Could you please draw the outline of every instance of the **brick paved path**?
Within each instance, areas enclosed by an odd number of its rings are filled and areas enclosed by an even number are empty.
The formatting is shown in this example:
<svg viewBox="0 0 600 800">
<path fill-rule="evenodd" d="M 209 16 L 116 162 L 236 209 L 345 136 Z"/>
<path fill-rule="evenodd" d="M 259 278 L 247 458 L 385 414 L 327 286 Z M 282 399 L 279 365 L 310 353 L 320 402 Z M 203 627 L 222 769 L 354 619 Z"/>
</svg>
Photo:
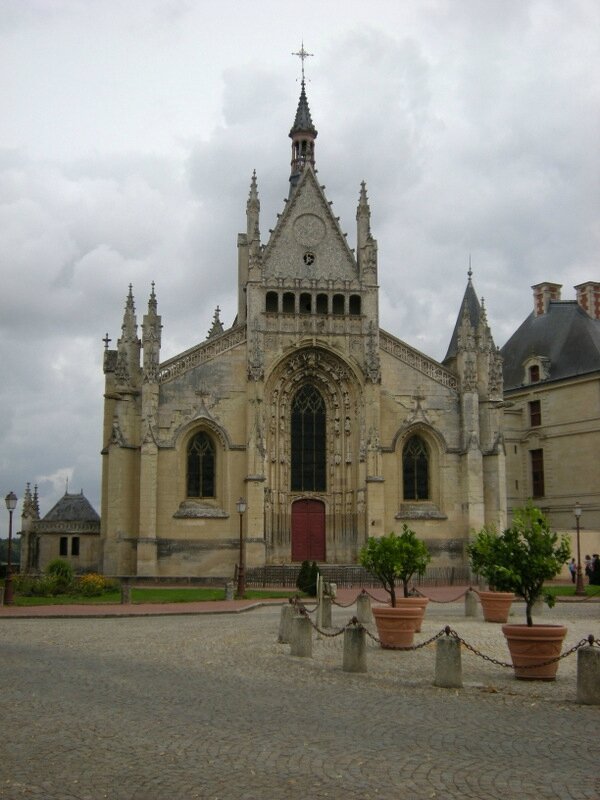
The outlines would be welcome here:
<svg viewBox="0 0 600 800">
<path fill-rule="evenodd" d="M 599 742 L 600 708 L 575 705 L 575 656 L 562 662 L 557 684 L 517 683 L 507 671 L 463 654 L 464 690 L 442 690 L 431 686 L 435 653 L 433 646 L 414 653 L 392 653 L 370 646 L 368 675 L 347 675 L 341 671 L 341 638 L 316 640 L 314 660 L 291 658 L 288 646 L 276 643 L 280 608 L 270 606 L 239 615 L 156 617 L 113 619 L 0 619 L 3 692 L 0 756 L 0 799 L 31 798 L 38 800 L 188 800 L 302 800 L 328 798 L 343 800 L 466 798 L 474 800 L 596 800 L 600 797 Z M 429 607 L 422 637 L 428 637 L 447 621 L 467 639 L 506 658 L 498 627 L 463 618 L 463 604 Z M 569 645 L 590 631 L 598 635 L 599 606 L 556 607 L 569 626 Z M 353 611 L 336 609 L 333 623 L 345 622 Z"/>
</svg>

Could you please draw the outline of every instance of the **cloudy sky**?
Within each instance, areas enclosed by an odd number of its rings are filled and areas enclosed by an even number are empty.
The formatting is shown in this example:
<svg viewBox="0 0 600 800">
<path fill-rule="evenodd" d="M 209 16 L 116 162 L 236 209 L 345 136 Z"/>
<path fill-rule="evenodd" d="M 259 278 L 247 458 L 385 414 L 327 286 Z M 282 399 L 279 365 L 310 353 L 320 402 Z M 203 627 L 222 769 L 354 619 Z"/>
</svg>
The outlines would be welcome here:
<svg viewBox="0 0 600 800">
<path fill-rule="evenodd" d="M 154 279 L 163 326 L 163 359 L 204 340 L 217 303 L 227 327 L 235 317 L 236 235 L 245 228 L 245 204 L 253 168 L 258 174 L 264 242 L 288 191 L 291 127 L 299 95 L 299 60 L 291 55 L 302 43 L 315 56 L 307 60 L 308 97 L 318 136 L 316 151 L 318 173 L 354 247 L 356 206 L 361 179 L 367 182 L 374 234 L 379 242 L 382 327 L 436 359 L 444 357 L 465 287 L 470 254 L 476 290 L 485 300 L 496 343 L 501 346 L 532 309 L 530 285 L 546 279 L 563 284 L 563 299 L 573 299 L 575 283 L 600 279 L 598 260 L 600 102 L 600 6 L 596 0 L 325 0 L 253 0 L 0 0 L 0 101 L 3 111 L 0 132 L 0 307 L 2 379 L 0 385 L 0 493 L 14 490 L 21 499 L 27 481 L 38 484 L 42 514 L 70 487 L 99 505 L 102 396 L 102 336 L 118 339 L 127 287 L 132 282 L 140 321 Z M 7 513 L 0 513 L 0 535 L 6 535 Z"/>
</svg>

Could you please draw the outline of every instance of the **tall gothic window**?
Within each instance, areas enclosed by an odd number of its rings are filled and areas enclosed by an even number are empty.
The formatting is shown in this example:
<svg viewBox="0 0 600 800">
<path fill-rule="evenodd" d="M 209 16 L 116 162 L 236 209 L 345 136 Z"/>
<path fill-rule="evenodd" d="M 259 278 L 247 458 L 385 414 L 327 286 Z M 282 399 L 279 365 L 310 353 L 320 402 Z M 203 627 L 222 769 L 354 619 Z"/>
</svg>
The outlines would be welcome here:
<svg viewBox="0 0 600 800">
<path fill-rule="evenodd" d="M 215 451 L 212 439 L 205 432 L 200 432 L 190 440 L 187 452 L 187 497 L 215 497 Z"/>
<path fill-rule="evenodd" d="M 291 417 L 291 491 L 326 491 L 326 423 L 325 406 L 322 396 L 312 385 L 306 384 L 296 393 L 292 404 Z"/>
<path fill-rule="evenodd" d="M 429 499 L 429 456 L 426 444 L 421 437 L 414 435 L 406 443 L 403 450 L 403 494 L 405 500 L 422 500 Z"/>
</svg>

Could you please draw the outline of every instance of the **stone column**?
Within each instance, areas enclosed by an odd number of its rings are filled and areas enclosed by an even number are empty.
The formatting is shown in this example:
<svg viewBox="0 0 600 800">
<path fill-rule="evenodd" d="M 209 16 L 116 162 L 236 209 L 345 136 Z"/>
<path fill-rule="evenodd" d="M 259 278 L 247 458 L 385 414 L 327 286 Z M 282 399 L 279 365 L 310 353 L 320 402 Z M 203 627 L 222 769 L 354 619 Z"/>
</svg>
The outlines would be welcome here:
<svg viewBox="0 0 600 800">
<path fill-rule="evenodd" d="M 359 594 L 357 598 L 357 621 L 364 624 L 370 624 L 373 620 L 371 609 L 371 600 L 368 594 L 364 593 Z"/>
<path fill-rule="evenodd" d="M 600 705 L 600 648 L 593 646 L 581 648 L 577 651 L 577 703 L 595 705 Z"/>
<path fill-rule="evenodd" d="M 461 663 L 460 642 L 452 637 L 446 636 L 437 640 L 436 645 L 436 659 L 434 685 L 439 687 L 448 688 L 462 688 L 463 684 L 462 679 L 462 670 Z"/>
<path fill-rule="evenodd" d="M 366 636 L 365 629 L 360 625 L 346 628 L 344 632 L 343 667 L 343 671 L 348 672 L 367 672 L 366 645 Z"/>
<path fill-rule="evenodd" d="M 290 644 L 291 648 L 290 652 L 292 656 L 307 657 L 312 657 L 312 626 L 310 621 L 307 617 L 299 616 L 293 618 L 292 622 L 291 637 Z"/>
</svg>

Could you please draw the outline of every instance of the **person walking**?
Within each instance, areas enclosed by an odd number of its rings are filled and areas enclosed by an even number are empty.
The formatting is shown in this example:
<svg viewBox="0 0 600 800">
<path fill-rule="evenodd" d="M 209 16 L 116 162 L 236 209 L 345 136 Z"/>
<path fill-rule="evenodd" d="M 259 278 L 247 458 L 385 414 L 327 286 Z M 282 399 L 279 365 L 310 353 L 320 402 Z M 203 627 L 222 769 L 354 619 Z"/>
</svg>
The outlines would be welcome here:
<svg viewBox="0 0 600 800">
<path fill-rule="evenodd" d="M 575 558 L 572 558 L 568 565 L 569 570 L 571 577 L 572 583 L 576 583 L 576 579 L 577 567 L 575 562 Z"/>
</svg>

